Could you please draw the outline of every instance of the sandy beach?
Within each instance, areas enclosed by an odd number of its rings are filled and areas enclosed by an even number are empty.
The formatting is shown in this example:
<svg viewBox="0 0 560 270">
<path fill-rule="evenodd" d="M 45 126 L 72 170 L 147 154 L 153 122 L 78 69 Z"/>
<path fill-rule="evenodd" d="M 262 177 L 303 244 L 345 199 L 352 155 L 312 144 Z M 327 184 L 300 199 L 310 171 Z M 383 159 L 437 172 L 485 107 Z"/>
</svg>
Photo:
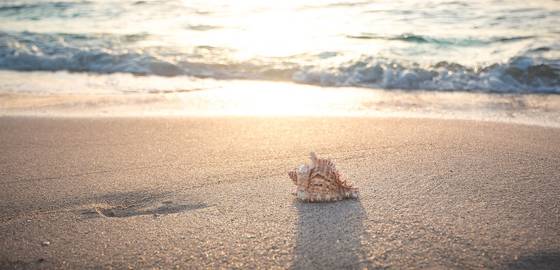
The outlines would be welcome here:
<svg viewBox="0 0 560 270">
<path fill-rule="evenodd" d="M 306 269 L 310 268 L 473 269 L 559 269 L 560 263 L 560 129 L 490 122 L 391 118 L 275 118 L 271 117 L 157 118 L 46 118 L 0 117 L 0 269 L 66 268 L 70 269 L 93 268 L 283 268 Z M 294 188 L 285 172 L 306 161 L 310 150 L 331 158 L 360 191 L 360 199 L 324 204 L 305 204 L 297 202 L 291 194 Z"/>
<path fill-rule="evenodd" d="M 12 269 L 560 269 L 560 2 L 556 0 L 522 1 L 452 0 L 396 1 L 390 0 L 204 1 L 0 0 L 0 270 Z M 289 172 L 309 160 L 310 151 L 315 165 L 308 180 Z M 352 182 L 360 197 L 331 203 L 302 203 L 294 195 L 310 200 L 356 196 L 355 190 L 343 183 Z M 331 164 L 319 158 L 330 158 L 346 178 L 342 182 Z"/>
</svg>

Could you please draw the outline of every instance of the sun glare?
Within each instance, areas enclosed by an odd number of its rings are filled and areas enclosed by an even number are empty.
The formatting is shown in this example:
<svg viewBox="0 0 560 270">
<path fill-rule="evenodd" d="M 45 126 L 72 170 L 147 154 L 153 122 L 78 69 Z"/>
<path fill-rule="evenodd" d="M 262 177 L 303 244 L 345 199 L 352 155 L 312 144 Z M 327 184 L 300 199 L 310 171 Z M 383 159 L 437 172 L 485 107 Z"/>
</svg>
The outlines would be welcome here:
<svg viewBox="0 0 560 270">
<path fill-rule="evenodd" d="M 373 92 L 369 92 L 356 89 L 347 89 L 343 92 L 338 89 L 324 89 L 319 87 L 281 83 L 252 82 L 236 81 L 226 87 L 190 93 L 183 96 L 179 96 L 185 113 L 195 115 L 206 112 L 211 115 L 239 115 L 262 116 L 297 116 L 301 115 L 314 116 L 337 115 L 346 115 L 358 113 L 361 107 L 361 100 L 366 98 L 370 101 L 377 95 Z"/>
</svg>

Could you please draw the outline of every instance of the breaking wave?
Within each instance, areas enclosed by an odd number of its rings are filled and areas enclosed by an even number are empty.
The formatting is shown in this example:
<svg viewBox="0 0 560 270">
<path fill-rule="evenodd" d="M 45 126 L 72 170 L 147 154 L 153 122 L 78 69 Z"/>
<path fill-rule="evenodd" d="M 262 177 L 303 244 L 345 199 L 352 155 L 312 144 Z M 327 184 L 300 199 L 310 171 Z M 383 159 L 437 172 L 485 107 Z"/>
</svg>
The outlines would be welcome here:
<svg viewBox="0 0 560 270">
<path fill-rule="evenodd" d="M 453 90 L 503 92 L 535 92 L 560 93 L 560 60 L 540 58 L 532 54 L 535 50 L 528 50 L 526 54 L 512 58 L 505 62 L 472 67 L 444 61 L 427 65 L 401 60 L 370 56 L 362 56 L 341 62 L 325 61 L 324 54 L 302 57 L 265 58 L 237 61 L 228 58 L 227 53 L 219 48 L 209 47 L 197 47 L 189 51 L 154 46 L 150 47 L 134 46 L 138 42 L 149 38 L 149 34 L 123 35 L 44 34 L 27 32 L 15 33 L 0 32 L 0 69 L 23 71 L 60 71 L 106 73 L 130 73 L 142 75 L 181 76 L 191 76 L 221 79 L 248 79 L 293 81 L 299 83 L 338 87 L 347 86 L 392 89 Z M 409 42 L 454 42 L 451 40 L 429 40 L 425 37 L 417 36 L 402 36 L 397 38 Z M 547 51 L 544 47 L 537 51 Z"/>
<path fill-rule="evenodd" d="M 497 63 L 486 66 L 473 68 L 454 63 L 440 62 L 426 67 L 422 67 L 414 63 L 405 64 L 385 59 L 377 59 L 369 56 L 365 58 L 336 67 L 324 68 L 308 68 L 294 73 L 294 80 L 298 82 L 331 86 L 353 86 L 390 89 L 457 90 L 470 91 L 505 92 L 535 92 L 560 93 L 560 62 L 544 61 L 538 61 L 529 57 L 517 57 L 506 63 Z"/>
</svg>

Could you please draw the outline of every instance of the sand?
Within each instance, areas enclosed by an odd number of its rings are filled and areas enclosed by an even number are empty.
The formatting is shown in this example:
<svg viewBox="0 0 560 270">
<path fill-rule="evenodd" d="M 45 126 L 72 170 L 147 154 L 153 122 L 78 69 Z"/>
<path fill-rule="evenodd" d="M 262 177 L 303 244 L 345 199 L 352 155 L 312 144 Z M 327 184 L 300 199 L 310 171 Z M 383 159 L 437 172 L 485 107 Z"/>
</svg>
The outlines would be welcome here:
<svg viewBox="0 0 560 270">
<path fill-rule="evenodd" d="M 375 118 L 5 118 L 0 122 L 0 268 L 164 268 L 365 268 L 415 269 L 420 268 L 518 268 L 559 269 L 560 262 L 560 129 L 476 121 Z M 361 199 L 324 204 L 305 204 L 295 201 L 291 193 L 293 187 L 285 172 L 306 160 L 309 150 L 332 159 L 360 191 Z"/>
</svg>

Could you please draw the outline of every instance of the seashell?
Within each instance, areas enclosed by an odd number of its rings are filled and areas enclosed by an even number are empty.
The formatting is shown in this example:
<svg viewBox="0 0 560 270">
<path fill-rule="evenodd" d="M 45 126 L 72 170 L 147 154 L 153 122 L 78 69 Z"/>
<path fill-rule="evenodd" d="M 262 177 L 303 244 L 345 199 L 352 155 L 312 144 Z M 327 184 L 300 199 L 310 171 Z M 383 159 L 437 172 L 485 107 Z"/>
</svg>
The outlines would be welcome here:
<svg viewBox="0 0 560 270">
<path fill-rule="evenodd" d="M 337 201 L 345 199 L 354 199 L 358 198 L 358 190 L 345 180 L 337 169 L 334 163 L 328 159 L 321 159 L 316 156 L 312 151 L 309 156 L 312 162 L 309 166 L 308 164 L 301 165 L 287 174 L 297 187 L 296 195 L 298 199 L 307 202 L 324 202 Z"/>
</svg>

